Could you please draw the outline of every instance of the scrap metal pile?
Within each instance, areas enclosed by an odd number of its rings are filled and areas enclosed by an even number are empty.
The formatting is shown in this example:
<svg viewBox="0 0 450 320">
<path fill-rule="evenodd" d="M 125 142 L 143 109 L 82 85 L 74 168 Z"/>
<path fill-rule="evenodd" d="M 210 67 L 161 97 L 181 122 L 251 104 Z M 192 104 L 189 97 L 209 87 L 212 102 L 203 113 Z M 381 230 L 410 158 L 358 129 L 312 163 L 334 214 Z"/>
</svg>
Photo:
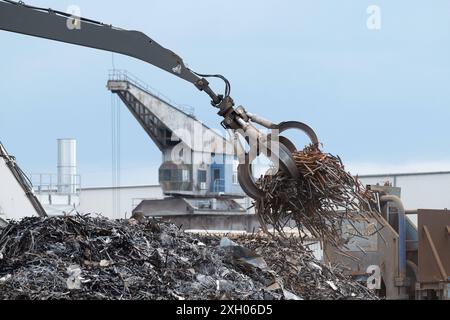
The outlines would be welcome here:
<svg viewBox="0 0 450 320">
<path fill-rule="evenodd" d="M 314 237 L 330 243 L 338 247 L 343 246 L 342 231 L 342 223 L 346 221 L 367 220 L 374 218 L 378 220 L 379 214 L 375 200 L 372 193 L 364 188 L 350 173 L 346 172 L 341 159 L 330 154 L 323 153 L 318 147 L 312 145 L 292 154 L 300 173 L 300 179 L 293 179 L 284 174 L 281 170 L 273 175 L 266 175 L 257 181 L 258 185 L 264 193 L 264 197 L 255 202 L 255 209 L 263 225 L 267 224 L 273 227 L 278 232 L 283 233 L 284 228 L 294 223 L 304 238 Z"/>
<path fill-rule="evenodd" d="M 371 300 L 378 299 L 375 295 L 359 282 L 354 281 L 343 275 L 342 271 L 339 267 L 326 265 L 317 260 L 312 253 L 295 238 L 279 237 L 268 237 L 262 233 L 257 235 L 243 235 L 232 239 L 242 246 L 249 249 L 257 255 L 262 257 L 266 263 L 268 268 L 277 275 L 277 281 L 270 287 L 273 289 L 282 288 L 286 294 L 293 293 L 302 299 L 307 300 L 318 300 L 364 299 Z"/>
<path fill-rule="evenodd" d="M 220 239 L 213 236 L 202 237 L 184 233 L 174 225 L 150 220 L 140 223 L 133 219 L 117 221 L 78 215 L 70 217 L 40 218 L 26 218 L 20 222 L 12 222 L 0 232 L 0 299 L 31 299 L 36 300 L 59 299 L 221 299 L 376 299 L 374 295 L 363 286 L 342 276 L 340 272 L 329 268 L 320 263 L 301 244 L 266 238 L 246 237 L 231 240 L 227 238 Z"/>
</svg>

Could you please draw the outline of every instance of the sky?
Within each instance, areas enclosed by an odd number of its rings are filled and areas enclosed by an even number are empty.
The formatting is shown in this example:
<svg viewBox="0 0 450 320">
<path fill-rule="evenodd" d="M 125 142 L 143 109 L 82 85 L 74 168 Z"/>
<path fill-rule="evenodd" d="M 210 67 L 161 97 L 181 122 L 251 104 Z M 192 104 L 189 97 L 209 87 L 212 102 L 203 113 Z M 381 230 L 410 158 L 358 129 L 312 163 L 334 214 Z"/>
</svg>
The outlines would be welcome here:
<svg viewBox="0 0 450 320">
<path fill-rule="evenodd" d="M 296 0 L 262 1 L 170 0 L 146 1 L 26 0 L 28 4 L 65 11 L 71 4 L 81 8 L 81 15 L 126 29 L 139 30 L 182 57 L 189 67 L 201 73 L 221 73 L 231 81 L 233 98 L 237 104 L 245 106 L 247 110 L 274 121 L 298 120 L 309 124 L 317 133 L 325 151 L 340 155 L 350 171 L 355 174 L 437 171 L 450 170 L 450 142 L 447 124 L 450 114 L 450 0 L 400 0 L 396 1 L 378 0 Z M 111 95 L 106 88 L 109 68 L 125 69 L 179 103 L 195 107 L 197 118 L 212 128 L 220 128 L 220 118 L 210 104 L 208 97 L 183 80 L 138 60 L 106 52 L 0 31 L 0 97 L 0 140 L 27 173 L 56 173 L 56 138 L 76 138 L 78 143 L 78 165 L 84 186 L 108 186 L 112 182 Z M 157 184 L 157 170 L 161 161 L 161 153 L 121 103 L 121 184 Z M 375 4 L 380 10 L 379 30 L 368 29 L 367 20 L 371 17 L 366 8 Z M 213 85 L 219 92 L 223 83 L 213 81 Z M 307 142 L 299 136 L 295 140 L 300 144 Z"/>
</svg>

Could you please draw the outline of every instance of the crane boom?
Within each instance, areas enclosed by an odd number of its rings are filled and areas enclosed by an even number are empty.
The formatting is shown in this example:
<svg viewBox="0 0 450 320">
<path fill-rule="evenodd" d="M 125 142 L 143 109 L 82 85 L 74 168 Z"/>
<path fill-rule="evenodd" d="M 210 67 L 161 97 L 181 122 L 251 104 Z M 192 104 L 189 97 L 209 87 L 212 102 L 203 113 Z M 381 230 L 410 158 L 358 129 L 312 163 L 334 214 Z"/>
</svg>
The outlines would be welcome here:
<svg viewBox="0 0 450 320">
<path fill-rule="evenodd" d="M 0 4 L 0 29 L 7 31 L 88 47 L 126 55 L 144 61 L 183 79 L 195 85 L 200 89 L 206 91 L 216 103 L 220 102 L 217 97 L 209 87 L 207 81 L 201 78 L 184 65 L 183 59 L 173 52 L 163 47 L 142 32 L 126 30 L 118 28 L 89 19 L 74 17 L 63 12 L 29 6 L 12 1 L 2 0 Z M 81 24 L 76 27 L 72 22 Z"/>
</svg>

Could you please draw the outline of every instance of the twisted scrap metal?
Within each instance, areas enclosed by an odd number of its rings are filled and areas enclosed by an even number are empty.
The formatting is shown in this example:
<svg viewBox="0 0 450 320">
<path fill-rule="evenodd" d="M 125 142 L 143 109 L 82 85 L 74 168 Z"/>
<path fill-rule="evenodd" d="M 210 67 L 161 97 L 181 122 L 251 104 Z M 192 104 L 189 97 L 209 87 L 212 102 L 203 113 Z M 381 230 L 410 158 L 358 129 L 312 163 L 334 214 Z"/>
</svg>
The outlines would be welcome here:
<svg viewBox="0 0 450 320">
<path fill-rule="evenodd" d="M 83 215 L 43 218 L 26 218 L 19 222 L 12 222 L 0 232 L 0 299 L 61 300 L 119 300 L 236 299 L 240 300 L 287 299 L 290 293 L 304 299 L 376 299 L 375 294 L 344 275 L 340 271 L 325 266 L 300 244 L 293 244 L 285 239 L 251 236 L 234 239 L 239 245 L 235 248 L 222 246 L 221 239 L 211 235 L 202 237 L 186 233 L 174 225 L 153 220 L 146 220 L 136 224 L 136 219 L 115 221 Z M 254 264 L 255 258 L 265 261 L 262 267 Z"/>
<path fill-rule="evenodd" d="M 359 181 L 346 171 L 340 157 L 324 153 L 317 147 L 310 145 L 301 151 L 293 153 L 293 157 L 300 172 L 300 179 L 294 179 L 287 176 L 284 172 L 280 171 L 273 175 L 268 174 L 260 178 L 256 184 L 265 192 L 265 197 L 255 202 L 255 209 L 263 225 L 269 225 L 282 234 L 287 226 L 299 228 L 301 241 L 313 237 L 332 244 L 337 247 L 341 247 L 345 245 L 342 235 L 342 223 L 347 222 L 364 221 L 368 222 L 374 218 L 379 221 L 379 214 L 373 193 L 362 186 Z M 356 227 L 354 232 L 358 233 Z"/>
</svg>

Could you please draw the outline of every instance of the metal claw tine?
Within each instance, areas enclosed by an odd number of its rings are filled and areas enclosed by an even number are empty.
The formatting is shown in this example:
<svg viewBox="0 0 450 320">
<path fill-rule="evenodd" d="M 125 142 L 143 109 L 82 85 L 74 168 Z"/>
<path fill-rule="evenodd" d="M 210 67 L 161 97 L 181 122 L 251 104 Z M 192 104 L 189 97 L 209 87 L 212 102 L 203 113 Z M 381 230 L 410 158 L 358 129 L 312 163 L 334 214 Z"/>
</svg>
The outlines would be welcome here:
<svg viewBox="0 0 450 320">
<path fill-rule="evenodd" d="M 294 143 L 284 136 L 279 136 L 274 139 L 270 133 L 267 137 L 267 156 L 275 163 L 279 165 L 279 169 L 287 175 L 288 177 L 296 179 L 299 177 L 300 173 L 297 167 L 296 162 L 292 155 L 297 149 Z M 246 154 L 245 163 L 241 163 L 238 168 L 238 179 L 242 188 L 247 195 L 254 199 L 261 199 L 265 195 L 257 185 L 252 173 L 252 163 L 256 156 L 251 154 Z M 318 145 L 319 143 L 317 136 L 313 130 L 304 123 L 293 121 L 288 122 L 283 122 L 276 126 L 276 129 L 281 133 L 290 129 L 295 129 L 303 131 L 310 139 L 313 145 Z"/>
</svg>

